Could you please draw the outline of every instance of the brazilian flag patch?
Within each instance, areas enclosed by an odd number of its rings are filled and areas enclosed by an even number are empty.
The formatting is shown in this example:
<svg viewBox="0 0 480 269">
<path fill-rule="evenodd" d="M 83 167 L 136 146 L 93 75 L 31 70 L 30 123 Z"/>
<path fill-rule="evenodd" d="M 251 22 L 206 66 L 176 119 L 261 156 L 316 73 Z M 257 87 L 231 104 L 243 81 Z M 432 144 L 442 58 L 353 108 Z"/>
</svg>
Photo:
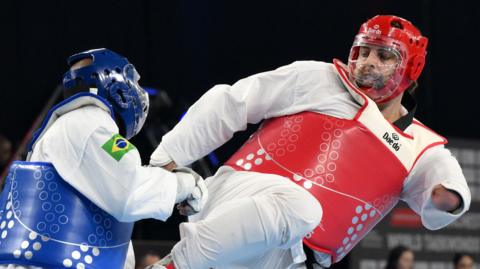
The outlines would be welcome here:
<svg viewBox="0 0 480 269">
<path fill-rule="evenodd" d="M 135 149 L 135 146 L 129 142 L 129 141 L 118 134 L 115 134 L 106 143 L 102 145 L 102 147 L 109 155 L 115 159 L 115 160 L 120 161 L 123 156 L 128 152 L 133 149 Z"/>
</svg>

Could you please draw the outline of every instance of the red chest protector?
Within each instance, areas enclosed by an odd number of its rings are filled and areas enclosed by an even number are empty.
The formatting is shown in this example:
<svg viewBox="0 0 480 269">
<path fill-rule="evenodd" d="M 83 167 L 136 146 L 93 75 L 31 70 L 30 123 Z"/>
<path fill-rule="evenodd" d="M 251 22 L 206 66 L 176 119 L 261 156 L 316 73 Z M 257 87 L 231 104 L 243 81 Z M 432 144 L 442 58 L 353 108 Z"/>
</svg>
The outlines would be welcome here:
<svg viewBox="0 0 480 269">
<path fill-rule="evenodd" d="M 276 174 L 290 179 L 307 190 L 318 199 L 323 209 L 323 217 L 319 226 L 304 239 L 304 243 L 314 250 L 330 254 L 333 262 L 338 262 L 398 203 L 404 181 L 417 159 L 427 148 L 440 144 L 445 144 L 446 140 L 415 121 L 403 132 L 397 129 L 385 119 L 374 103 L 353 87 L 346 78 L 344 69 L 337 67 L 339 75 L 347 88 L 362 106 L 353 120 L 347 120 L 312 112 L 305 112 L 266 120 L 260 129 L 225 163 L 235 169 Z"/>
</svg>

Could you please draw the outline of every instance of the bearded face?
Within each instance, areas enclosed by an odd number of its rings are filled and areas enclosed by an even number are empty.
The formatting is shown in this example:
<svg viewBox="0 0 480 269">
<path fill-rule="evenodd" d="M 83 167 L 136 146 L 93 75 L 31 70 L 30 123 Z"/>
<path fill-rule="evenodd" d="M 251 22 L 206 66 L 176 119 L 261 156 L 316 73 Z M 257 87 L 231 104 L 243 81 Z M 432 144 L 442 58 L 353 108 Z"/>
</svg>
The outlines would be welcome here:
<svg viewBox="0 0 480 269">
<path fill-rule="evenodd" d="M 399 61 L 397 55 L 392 51 L 383 48 L 372 46 L 358 46 L 358 57 L 356 60 L 355 67 L 353 70 L 353 74 L 354 82 L 361 88 L 371 88 L 379 90 L 385 87 L 386 83 L 392 76 L 395 71 Z"/>
</svg>

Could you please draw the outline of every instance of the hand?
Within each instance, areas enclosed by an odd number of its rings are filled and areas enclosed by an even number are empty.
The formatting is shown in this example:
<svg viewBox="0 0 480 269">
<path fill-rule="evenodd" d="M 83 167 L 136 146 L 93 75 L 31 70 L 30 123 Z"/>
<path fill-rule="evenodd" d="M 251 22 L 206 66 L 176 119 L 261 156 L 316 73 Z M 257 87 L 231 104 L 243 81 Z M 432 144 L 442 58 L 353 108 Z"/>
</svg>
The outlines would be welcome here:
<svg viewBox="0 0 480 269">
<path fill-rule="evenodd" d="M 177 168 L 177 164 L 173 161 L 172 161 L 167 164 L 161 167 L 169 171 L 171 171 L 176 168 Z"/>
<path fill-rule="evenodd" d="M 156 164 L 151 161 L 149 165 L 147 166 L 154 167 L 158 167 L 162 168 L 171 172 L 172 171 L 176 168 L 177 168 L 177 164 L 173 161 L 172 161 L 165 165 L 160 165 Z"/>
<path fill-rule="evenodd" d="M 208 199 L 208 191 L 203 179 L 200 179 L 189 197 L 185 200 L 177 205 L 177 209 L 178 209 L 180 214 L 184 216 L 190 216 L 195 214 L 201 211 L 206 203 Z"/>
<path fill-rule="evenodd" d="M 149 165 L 157 167 L 161 167 L 169 171 L 171 171 L 178 166 L 164 149 L 162 145 L 163 144 L 160 144 L 151 155 Z"/>
<path fill-rule="evenodd" d="M 174 168 L 174 172 L 189 173 L 190 179 L 192 175 L 194 179 L 194 184 L 193 188 L 189 187 L 188 193 L 182 195 L 177 194 L 177 202 L 179 202 L 177 208 L 180 214 L 185 216 L 189 216 L 197 213 L 202 210 L 206 203 L 208 199 L 208 191 L 205 183 L 202 177 L 189 168 L 185 167 L 178 168 Z M 182 180 L 179 176 L 179 180 Z M 185 190 L 181 192 L 185 193 Z M 181 195 L 183 198 L 180 198 Z"/>
<path fill-rule="evenodd" d="M 449 190 L 442 186 L 443 185 L 438 184 L 433 188 L 432 193 L 432 202 L 436 208 L 443 211 L 452 212 L 459 208 L 461 205 L 462 200 L 459 194 L 453 191 Z"/>
</svg>

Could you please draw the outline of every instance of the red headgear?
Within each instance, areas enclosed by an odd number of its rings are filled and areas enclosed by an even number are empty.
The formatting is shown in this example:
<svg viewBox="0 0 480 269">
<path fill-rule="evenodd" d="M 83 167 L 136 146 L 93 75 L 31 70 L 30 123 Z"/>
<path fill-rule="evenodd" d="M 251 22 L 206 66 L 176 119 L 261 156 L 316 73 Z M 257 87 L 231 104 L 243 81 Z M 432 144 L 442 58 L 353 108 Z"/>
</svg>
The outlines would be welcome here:
<svg viewBox="0 0 480 269">
<path fill-rule="evenodd" d="M 355 82 L 357 78 L 354 75 L 354 71 L 357 65 L 357 61 L 360 47 L 374 47 L 386 50 L 394 53 L 397 57 L 397 63 L 394 71 L 386 82 L 379 84 L 382 86 L 360 87 L 364 92 L 377 103 L 382 103 L 390 100 L 397 96 L 408 88 L 412 82 L 417 80 L 421 73 L 425 64 L 426 49 L 428 41 L 412 23 L 400 17 L 388 15 L 377 15 L 362 25 L 359 32 L 356 36 L 350 52 L 349 61 L 349 67 L 350 79 Z"/>
</svg>

